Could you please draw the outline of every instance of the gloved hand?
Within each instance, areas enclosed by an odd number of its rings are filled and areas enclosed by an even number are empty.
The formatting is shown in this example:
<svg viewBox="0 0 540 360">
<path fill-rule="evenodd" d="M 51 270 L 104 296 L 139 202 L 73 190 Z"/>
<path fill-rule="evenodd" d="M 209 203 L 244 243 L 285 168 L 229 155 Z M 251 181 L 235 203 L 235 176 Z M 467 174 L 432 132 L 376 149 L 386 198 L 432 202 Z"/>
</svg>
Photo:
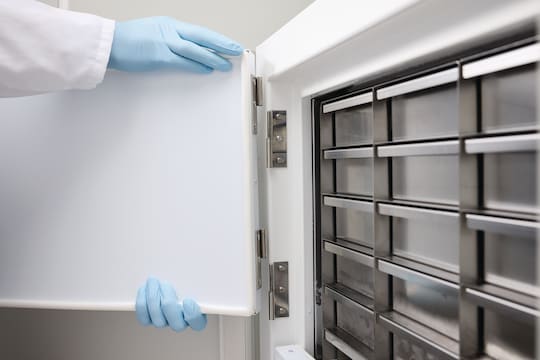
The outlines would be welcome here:
<svg viewBox="0 0 540 360">
<path fill-rule="evenodd" d="M 198 305 L 195 301 L 188 299 L 183 299 L 183 305 L 178 303 L 178 298 L 174 289 L 170 283 L 153 278 L 149 278 L 144 286 L 138 290 L 136 302 L 136 315 L 139 323 L 146 326 L 151 324 L 158 328 L 162 328 L 168 326 L 176 332 L 184 331 L 189 325 L 193 330 L 200 331 L 206 327 L 207 321 L 206 315 L 202 314 Z"/>
<path fill-rule="evenodd" d="M 168 17 L 152 17 L 116 23 L 108 67 L 118 70 L 136 72 L 164 69 L 175 69 L 198 73 L 209 73 L 214 70 L 227 71 L 232 68 L 231 63 L 218 54 L 237 56 L 243 52 L 243 46 L 224 36 L 203 27 L 181 22 Z"/>
</svg>

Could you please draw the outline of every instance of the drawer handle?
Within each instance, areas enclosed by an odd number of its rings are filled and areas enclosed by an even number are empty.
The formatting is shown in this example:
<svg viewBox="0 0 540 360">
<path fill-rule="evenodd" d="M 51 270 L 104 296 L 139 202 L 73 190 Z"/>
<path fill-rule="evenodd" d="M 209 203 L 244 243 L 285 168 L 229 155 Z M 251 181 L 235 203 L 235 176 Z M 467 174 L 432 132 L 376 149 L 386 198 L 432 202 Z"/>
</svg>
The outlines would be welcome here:
<svg viewBox="0 0 540 360">
<path fill-rule="evenodd" d="M 356 262 L 372 268 L 374 267 L 374 261 L 373 257 L 364 254 L 333 243 L 326 241 L 324 243 L 324 250 L 339 256 L 352 260 Z"/>
<path fill-rule="evenodd" d="M 417 283 L 430 285 L 435 283 L 455 290 L 460 290 L 458 285 L 445 280 L 440 279 L 426 274 L 420 273 L 398 265 L 379 259 L 377 262 L 377 266 L 378 270 L 406 281 L 412 281 Z"/>
<path fill-rule="evenodd" d="M 512 68 L 536 62 L 540 60 L 540 43 L 537 43 L 483 59 L 466 64 L 462 68 L 463 78 L 467 79 Z"/>
<path fill-rule="evenodd" d="M 328 150 L 324 150 L 324 159 L 333 159 L 366 158 L 372 158 L 374 152 L 372 147 L 365 148 L 344 149 Z"/>
<path fill-rule="evenodd" d="M 332 207 L 342 208 L 361 211 L 364 212 L 373 213 L 373 203 L 369 201 L 356 200 L 341 198 L 336 197 L 324 196 L 323 201 L 324 201 L 324 205 Z"/>
<path fill-rule="evenodd" d="M 519 152 L 522 151 L 533 151 L 537 150 L 540 138 L 540 134 L 527 134 L 525 135 L 503 136 L 469 139 L 465 141 L 465 151 L 470 154 L 481 153 Z"/>
<path fill-rule="evenodd" d="M 459 75 L 458 67 L 443 71 L 400 83 L 386 87 L 377 90 L 377 99 L 384 99 L 413 92 L 438 86 L 458 81 Z"/>
<path fill-rule="evenodd" d="M 475 289 L 469 288 L 465 288 L 465 294 L 472 298 L 476 303 L 490 307 L 494 308 L 497 310 L 502 311 L 508 314 L 515 315 L 515 314 L 520 315 L 532 316 L 536 318 L 540 318 L 540 311 L 537 310 L 524 305 L 518 304 L 508 300 L 504 299 L 498 297 Z"/>
<path fill-rule="evenodd" d="M 333 288 L 329 285 L 326 285 L 324 289 L 325 294 L 341 304 L 349 305 L 369 316 L 371 316 L 375 313 L 373 311 L 364 305 L 357 302 L 342 294 L 337 290 Z"/>
<path fill-rule="evenodd" d="M 408 206 L 395 205 L 391 204 L 381 203 L 377 204 L 378 214 L 383 215 L 408 219 L 414 219 L 449 223 L 457 226 L 459 223 L 459 214 L 454 212 L 419 208 Z"/>
<path fill-rule="evenodd" d="M 323 105 L 323 113 L 326 113 L 344 109 L 360 105 L 371 103 L 373 100 L 373 92 L 369 92 L 365 93 L 359 95 L 336 101 Z"/>
<path fill-rule="evenodd" d="M 479 230 L 522 237 L 535 237 L 537 232 L 540 228 L 540 224 L 538 222 L 522 220 L 504 218 L 473 214 L 466 214 L 466 219 L 467 225 L 470 229 Z"/>
<path fill-rule="evenodd" d="M 453 155 L 459 153 L 459 140 L 452 140 L 450 141 L 444 141 L 423 143 L 396 145 L 389 145 L 379 146 L 377 149 L 377 153 L 378 157 L 392 157 L 415 156 L 438 155 Z"/>
<path fill-rule="evenodd" d="M 330 330 L 325 328 L 325 338 L 330 344 L 353 360 L 361 360 L 372 359 L 373 357 L 372 351 L 353 337 L 338 329 Z"/>
<path fill-rule="evenodd" d="M 422 344 L 427 347 L 433 351 L 438 353 L 446 358 L 451 359 L 459 359 L 458 355 L 445 348 L 426 338 L 416 333 L 392 320 L 388 318 L 383 315 L 379 315 L 378 318 L 380 321 L 382 326 L 389 331 L 394 333 L 396 332 L 414 342 Z"/>
</svg>

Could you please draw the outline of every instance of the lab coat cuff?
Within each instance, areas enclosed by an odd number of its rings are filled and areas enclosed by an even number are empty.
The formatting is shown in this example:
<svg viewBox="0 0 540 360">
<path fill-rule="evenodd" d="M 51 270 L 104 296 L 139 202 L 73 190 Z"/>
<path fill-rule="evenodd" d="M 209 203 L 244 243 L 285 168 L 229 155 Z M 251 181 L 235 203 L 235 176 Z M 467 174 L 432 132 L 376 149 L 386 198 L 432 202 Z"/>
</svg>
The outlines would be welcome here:
<svg viewBox="0 0 540 360">
<path fill-rule="evenodd" d="M 103 81 L 109 60 L 114 35 L 115 25 L 115 21 L 113 20 L 102 18 L 102 25 L 101 34 L 95 58 L 91 69 L 86 88 L 94 88 Z"/>
</svg>

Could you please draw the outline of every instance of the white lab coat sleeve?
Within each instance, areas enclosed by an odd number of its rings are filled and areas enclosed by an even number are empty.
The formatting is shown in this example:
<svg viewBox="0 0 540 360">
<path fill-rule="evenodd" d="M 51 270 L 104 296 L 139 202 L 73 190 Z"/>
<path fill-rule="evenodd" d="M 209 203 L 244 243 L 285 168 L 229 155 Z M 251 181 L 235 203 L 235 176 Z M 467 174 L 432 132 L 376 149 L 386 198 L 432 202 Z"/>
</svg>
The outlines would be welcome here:
<svg viewBox="0 0 540 360">
<path fill-rule="evenodd" d="M 109 59 L 114 34 L 115 22 L 98 16 L 59 9 L 31 0 L 0 0 L 0 97 L 19 96 L 71 89 L 92 89 L 103 80 Z"/>
</svg>

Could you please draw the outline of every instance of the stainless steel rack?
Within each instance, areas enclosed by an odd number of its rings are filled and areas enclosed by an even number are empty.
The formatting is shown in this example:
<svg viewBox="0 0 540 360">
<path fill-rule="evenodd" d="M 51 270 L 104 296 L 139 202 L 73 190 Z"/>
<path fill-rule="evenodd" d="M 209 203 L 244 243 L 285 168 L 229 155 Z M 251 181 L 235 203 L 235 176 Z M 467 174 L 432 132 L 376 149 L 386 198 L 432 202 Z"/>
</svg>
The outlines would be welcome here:
<svg viewBox="0 0 540 360">
<path fill-rule="evenodd" d="M 317 296 L 316 335 L 319 357 L 323 359 L 447 359 L 471 358 L 522 359 L 536 357 L 534 344 L 540 287 L 536 274 L 538 217 L 537 183 L 538 111 L 536 82 L 540 44 L 531 39 L 466 58 L 457 58 L 447 65 L 319 103 L 314 118 L 314 143 L 317 269 Z"/>
</svg>

